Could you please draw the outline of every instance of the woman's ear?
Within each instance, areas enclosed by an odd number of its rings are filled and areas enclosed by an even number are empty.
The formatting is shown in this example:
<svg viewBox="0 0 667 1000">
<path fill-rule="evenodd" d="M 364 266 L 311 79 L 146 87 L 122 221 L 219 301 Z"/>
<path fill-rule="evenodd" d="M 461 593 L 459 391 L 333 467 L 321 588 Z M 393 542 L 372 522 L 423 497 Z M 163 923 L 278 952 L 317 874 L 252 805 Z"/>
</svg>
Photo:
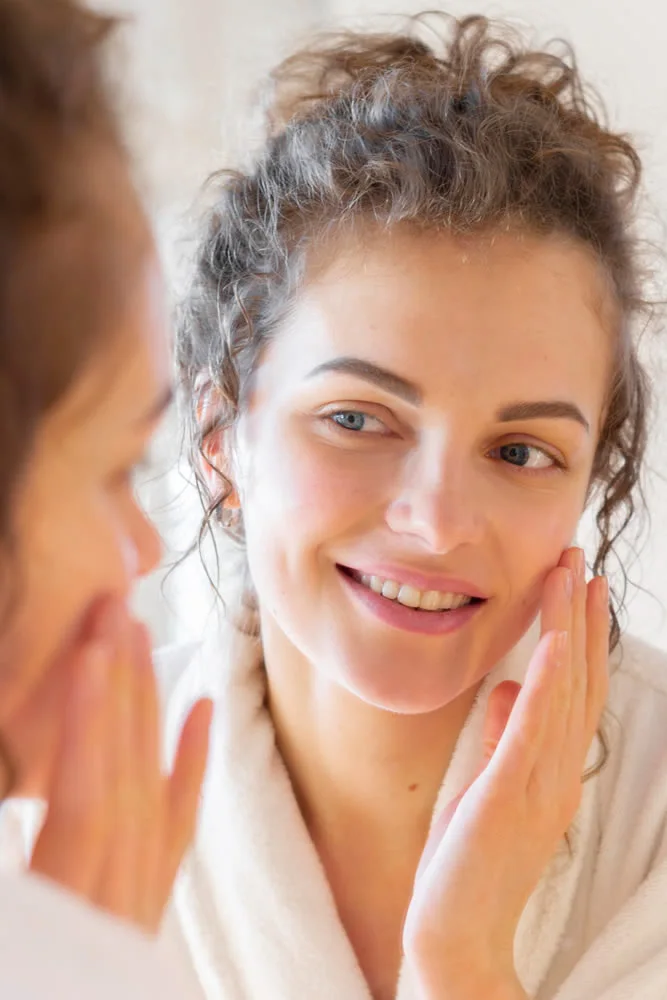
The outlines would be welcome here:
<svg viewBox="0 0 667 1000">
<path fill-rule="evenodd" d="M 228 509 L 239 509 L 240 501 L 233 483 L 230 466 L 229 429 L 216 426 L 216 416 L 220 409 L 216 402 L 214 389 L 210 388 L 201 391 L 197 405 L 197 421 L 202 430 L 203 435 L 200 451 L 200 470 L 212 497 L 219 496 L 222 476 L 231 488 L 231 494 L 225 499 L 224 506 Z"/>
<path fill-rule="evenodd" d="M 201 473 L 211 494 L 218 492 L 220 485 L 220 476 L 224 474 L 224 450 L 221 444 L 222 431 L 211 430 L 203 439 L 200 447 L 199 464 Z"/>
</svg>

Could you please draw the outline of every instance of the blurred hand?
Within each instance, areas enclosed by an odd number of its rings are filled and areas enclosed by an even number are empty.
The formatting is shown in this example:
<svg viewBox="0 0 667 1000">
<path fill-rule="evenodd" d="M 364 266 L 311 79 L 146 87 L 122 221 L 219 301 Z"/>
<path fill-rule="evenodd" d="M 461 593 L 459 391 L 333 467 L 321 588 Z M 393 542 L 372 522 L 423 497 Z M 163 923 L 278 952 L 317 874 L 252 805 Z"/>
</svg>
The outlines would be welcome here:
<svg viewBox="0 0 667 1000">
<path fill-rule="evenodd" d="M 103 909 L 137 924 L 150 933 L 157 931 L 182 859 L 194 833 L 200 791 L 206 764 L 212 703 L 205 698 L 194 705 L 183 727 L 172 773 L 167 776 L 162 772 L 158 699 L 149 636 L 144 626 L 131 619 L 123 603 L 110 600 L 95 610 L 90 626 L 71 654 L 71 687 L 58 757 L 51 781 L 46 819 L 32 855 L 31 870 L 50 878 Z"/>
</svg>

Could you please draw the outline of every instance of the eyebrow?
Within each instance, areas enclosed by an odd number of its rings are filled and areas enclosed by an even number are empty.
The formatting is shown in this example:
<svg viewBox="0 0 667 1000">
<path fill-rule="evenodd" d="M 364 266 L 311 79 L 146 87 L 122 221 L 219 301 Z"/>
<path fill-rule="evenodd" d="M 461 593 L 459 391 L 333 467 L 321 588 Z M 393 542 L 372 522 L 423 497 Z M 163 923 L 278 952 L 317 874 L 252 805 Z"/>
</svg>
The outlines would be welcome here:
<svg viewBox="0 0 667 1000">
<path fill-rule="evenodd" d="M 351 375 L 378 386 L 414 405 L 422 405 L 423 395 L 420 387 L 413 382 L 384 368 L 359 358 L 344 356 L 320 364 L 306 376 L 310 378 L 329 372 Z M 569 419 L 578 423 L 589 433 L 591 425 L 579 408 L 571 402 L 560 400 L 543 401 L 517 402 L 503 406 L 496 413 L 496 420 L 503 423 L 535 419 Z"/>
<path fill-rule="evenodd" d="M 315 377 L 326 372 L 333 372 L 351 375 L 378 386 L 390 393 L 397 396 L 414 405 L 420 405 L 422 401 L 422 392 L 416 384 L 388 370 L 369 362 L 353 357 L 339 357 L 323 363 L 319 365 L 309 373 L 308 378 Z"/>
<path fill-rule="evenodd" d="M 590 424 L 581 411 L 575 404 L 566 401 L 556 400 L 546 401 L 522 402 L 510 404 L 497 411 L 496 418 L 499 422 L 509 422 L 536 419 L 568 419 L 579 423 L 586 431 L 590 433 Z"/>
<path fill-rule="evenodd" d="M 137 423 L 141 425 L 149 425 L 158 421 L 169 407 L 173 401 L 174 397 L 174 392 L 173 387 L 169 386 L 154 403 L 152 407 L 138 419 Z"/>
</svg>

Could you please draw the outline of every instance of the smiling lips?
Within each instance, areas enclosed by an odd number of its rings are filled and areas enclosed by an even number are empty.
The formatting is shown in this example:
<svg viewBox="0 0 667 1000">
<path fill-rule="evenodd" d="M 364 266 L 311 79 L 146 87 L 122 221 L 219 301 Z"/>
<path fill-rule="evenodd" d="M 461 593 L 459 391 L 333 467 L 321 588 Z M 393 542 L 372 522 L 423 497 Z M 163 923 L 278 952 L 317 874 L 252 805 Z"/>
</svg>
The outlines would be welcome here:
<svg viewBox="0 0 667 1000">
<path fill-rule="evenodd" d="M 474 599 L 466 594 L 429 590 L 422 591 L 411 585 L 373 575 L 363 574 L 354 574 L 356 579 L 375 593 L 389 600 L 397 602 L 405 607 L 429 612 L 454 610 L 470 603 Z"/>
<path fill-rule="evenodd" d="M 416 584 L 431 582 L 418 574 L 405 572 L 405 576 L 412 576 L 410 582 L 387 575 L 372 574 L 338 565 L 338 569 L 343 580 L 367 610 L 390 626 L 407 631 L 435 635 L 454 631 L 461 627 L 485 605 L 486 600 L 476 588 L 468 586 L 465 582 L 451 579 L 431 580 L 449 588 L 445 590 L 421 589 Z"/>
</svg>

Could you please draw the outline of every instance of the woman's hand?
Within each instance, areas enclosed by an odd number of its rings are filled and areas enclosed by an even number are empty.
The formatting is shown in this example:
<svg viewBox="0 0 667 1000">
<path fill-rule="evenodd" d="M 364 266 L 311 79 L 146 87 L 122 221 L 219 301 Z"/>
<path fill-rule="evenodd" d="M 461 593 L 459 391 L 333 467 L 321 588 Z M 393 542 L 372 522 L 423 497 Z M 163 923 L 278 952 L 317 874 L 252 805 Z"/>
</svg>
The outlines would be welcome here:
<svg viewBox="0 0 667 1000">
<path fill-rule="evenodd" d="M 583 552 L 570 548 L 546 580 L 542 612 L 542 637 L 521 688 L 510 681 L 500 685 L 491 693 L 485 727 L 485 760 L 482 772 L 458 800 L 450 805 L 436 822 L 420 866 L 404 931 L 405 954 L 416 972 L 426 998 L 454 1000 L 481 996 L 509 1000 L 525 996 L 515 973 L 513 958 L 514 938 L 521 913 L 575 815 L 581 798 L 581 777 L 607 695 L 609 617 L 607 580 L 598 577 L 586 585 Z"/>
<path fill-rule="evenodd" d="M 152 932 L 156 933 L 181 861 L 194 833 L 200 789 L 205 769 L 212 704 L 206 699 L 195 704 L 185 723 L 171 776 L 162 774 L 158 699 L 147 630 L 129 617 L 123 605 L 112 601 L 97 609 L 88 635 L 79 642 L 72 674 L 73 680 L 58 760 L 52 780 L 46 819 L 33 853 L 30 869 L 54 880 L 93 903 Z"/>
</svg>

